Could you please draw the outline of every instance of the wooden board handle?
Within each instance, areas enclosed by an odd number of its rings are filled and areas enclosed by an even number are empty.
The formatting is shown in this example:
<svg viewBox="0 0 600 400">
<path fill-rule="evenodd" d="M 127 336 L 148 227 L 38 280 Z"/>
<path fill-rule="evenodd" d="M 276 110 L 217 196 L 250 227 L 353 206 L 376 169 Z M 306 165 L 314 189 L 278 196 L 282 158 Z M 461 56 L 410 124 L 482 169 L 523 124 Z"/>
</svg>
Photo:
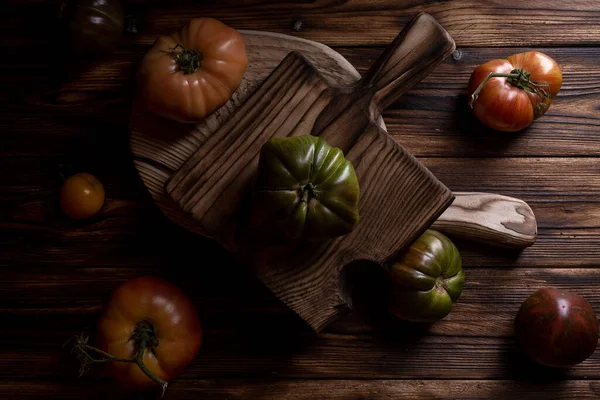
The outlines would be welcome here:
<svg viewBox="0 0 600 400">
<path fill-rule="evenodd" d="M 337 87 L 339 94 L 318 117 L 313 126 L 311 134 L 321 136 L 331 144 L 346 151 L 368 124 L 378 120 L 382 111 L 420 81 L 449 56 L 455 49 L 454 41 L 445 29 L 429 14 L 420 13 L 409 22 L 386 49 L 369 70 L 357 83 L 350 87 Z M 329 127 L 335 120 L 338 125 L 347 125 L 347 131 L 343 137 L 336 137 Z"/>
<path fill-rule="evenodd" d="M 467 239 L 501 247 L 524 248 L 534 244 L 537 234 L 537 224 L 535 216 L 529 205 L 523 201 L 515 198 L 494 194 L 486 193 L 454 192 L 455 199 L 451 206 L 433 223 L 432 228 L 451 236 Z"/>
<path fill-rule="evenodd" d="M 403 94 L 426 76 L 455 50 L 455 42 L 444 28 L 429 14 L 421 13 L 416 16 L 404 28 L 359 82 L 359 86 L 369 90 L 372 96 L 372 103 L 377 109 L 378 114 L 385 109 Z"/>
</svg>

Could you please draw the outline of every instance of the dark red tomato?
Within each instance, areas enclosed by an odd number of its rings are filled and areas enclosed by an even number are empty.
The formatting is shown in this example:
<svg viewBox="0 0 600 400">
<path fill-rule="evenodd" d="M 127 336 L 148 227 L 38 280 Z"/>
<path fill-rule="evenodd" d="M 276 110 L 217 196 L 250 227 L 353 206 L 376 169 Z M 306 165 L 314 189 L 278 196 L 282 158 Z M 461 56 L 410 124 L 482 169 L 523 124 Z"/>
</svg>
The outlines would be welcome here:
<svg viewBox="0 0 600 400">
<path fill-rule="evenodd" d="M 179 374 L 196 356 L 202 342 L 202 327 L 194 305 L 185 293 L 171 283 L 157 277 L 143 276 L 129 280 L 116 289 L 106 306 L 99 322 L 98 340 L 100 349 L 111 355 L 111 367 L 114 377 L 129 387 L 140 388 L 160 384 L 165 388 L 166 382 Z M 135 362 L 119 362 L 119 360 L 132 360 Z"/>
<path fill-rule="evenodd" d="M 538 363 L 551 367 L 569 367 L 580 363 L 590 357 L 595 350 L 598 342 L 598 327 L 596 314 L 589 303 L 581 296 L 552 288 L 545 288 L 537 291 L 524 301 L 515 319 L 515 331 L 517 338 L 528 355 Z"/>
<path fill-rule="evenodd" d="M 121 37 L 124 25 L 124 13 L 119 0 L 62 0 L 59 15 L 64 38 L 70 49 L 75 55 L 86 57 L 98 57 L 112 51 L 117 45 Z"/>
</svg>

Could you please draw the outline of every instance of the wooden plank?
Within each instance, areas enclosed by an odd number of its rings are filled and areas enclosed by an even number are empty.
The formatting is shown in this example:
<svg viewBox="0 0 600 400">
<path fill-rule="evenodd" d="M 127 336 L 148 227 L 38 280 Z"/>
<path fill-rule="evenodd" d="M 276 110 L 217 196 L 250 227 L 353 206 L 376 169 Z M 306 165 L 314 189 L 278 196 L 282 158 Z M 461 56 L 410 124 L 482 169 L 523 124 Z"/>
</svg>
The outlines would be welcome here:
<svg viewBox="0 0 600 400">
<path fill-rule="evenodd" d="M 229 258 L 222 248 L 213 241 L 175 227 L 163 220 L 155 224 L 150 223 L 148 217 L 133 220 L 126 218 L 114 218 L 110 217 L 90 227 L 82 226 L 76 229 L 56 229 L 51 226 L 36 226 L 30 223 L 0 223 L 0 266 L 68 266 L 75 267 L 122 266 L 159 266 L 183 261 L 184 257 L 196 257 L 199 250 L 206 254 L 213 254 Z M 600 266 L 600 229 L 596 228 L 544 228 L 539 230 L 535 245 L 521 251 L 494 247 L 453 238 L 460 250 L 464 266 L 509 267 L 596 267 Z M 169 255 L 170 248 L 179 250 L 177 257 Z M 597 213 L 597 203 L 592 203 L 592 212 Z M 163 216 L 155 215 L 159 220 Z"/>
<path fill-rule="evenodd" d="M 494 381 L 482 380 L 338 380 L 237 380 L 227 379 L 205 380 L 180 380 L 172 381 L 162 399 L 167 400 L 225 399 L 236 400 L 256 398 L 274 400 L 303 400 L 326 399 L 335 400 L 382 399 L 399 398 L 409 400 L 426 400 L 446 398 L 458 398 L 466 400 L 485 399 L 497 400 L 509 398 L 525 398 L 529 400 L 552 400 L 560 398 L 579 399 L 597 399 L 600 394 L 600 380 L 578 380 L 546 382 L 499 380 Z M 125 393 L 116 391 L 112 381 L 104 380 L 81 379 L 76 381 L 36 381 L 24 383 L 23 381 L 0 381 L 0 397 L 10 399 L 17 397 L 24 400 L 31 399 L 62 400 L 86 398 L 92 400 L 110 398 L 116 400 L 123 399 L 132 400 L 148 398 L 148 393 Z"/>
<path fill-rule="evenodd" d="M 387 130 L 416 156 L 428 157 L 534 156 L 600 156 L 600 140 L 596 134 L 600 123 L 597 110 L 600 105 L 600 89 L 596 78 L 600 73 L 600 51 L 596 48 L 547 48 L 537 49 L 553 57 L 563 65 L 564 81 L 560 94 L 548 113 L 521 134 L 505 134 L 492 132 L 476 120 L 467 106 L 466 87 L 470 74 L 475 66 L 490 59 L 503 57 L 526 49 L 514 48 L 461 48 L 455 55 L 437 68 L 423 81 L 407 93 L 384 114 Z M 24 62 L 19 57 L 0 68 L 0 78 L 6 75 L 11 94 L 7 112 L 0 115 L 0 126 L 6 124 L 0 154 L 21 155 L 67 155 L 98 147 L 108 150 L 121 145 L 128 121 L 133 85 L 132 75 L 137 61 L 147 47 L 134 46 L 119 51 L 93 66 L 75 79 L 62 84 L 39 83 L 26 92 L 22 80 L 48 79 L 36 73 L 40 70 L 39 59 Z M 380 48 L 342 48 L 335 48 L 363 73 L 381 52 Z M 49 134 L 55 139 L 49 143 L 46 139 Z M 15 78 L 16 74 L 22 75 L 23 79 Z"/>
<path fill-rule="evenodd" d="M 112 160 L 108 164 L 101 160 L 81 162 L 75 165 L 81 167 L 90 162 L 92 172 L 97 174 L 107 188 L 107 201 L 104 210 L 92 221 L 80 222 L 69 221 L 61 213 L 56 204 L 60 182 L 58 162 L 42 158 L 14 158 L 1 159 L 0 165 L 13 173 L 0 177 L 0 246 L 4 249 L 0 254 L 0 265 L 40 265 L 44 264 L 77 266 L 130 265 L 159 265 L 169 260 L 169 249 L 179 249 L 178 254 L 191 255 L 198 246 L 212 254 L 221 254 L 221 249 L 214 242 L 192 234 L 170 223 L 136 187 L 139 183 L 127 161 Z M 534 159 L 512 158 L 482 159 L 447 159 L 427 158 L 424 163 L 453 190 L 479 190 L 511 195 L 528 201 L 537 217 L 540 230 L 536 244 L 520 253 L 457 241 L 466 266 L 532 266 L 541 267 L 598 266 L 600 262 L 600 208 L 597 201 L 600 190 L 599 172 L 600 164 L 594 158 L 550 158 Z"/>
<path fill-rule="evenodd" d="M 592 222 L 598 212 L 595 203 L 600 193 L 600 164 L 596 158 L 419 158 L 444 184 L 454 191 L 479 191 L 502 194 L 516 197 L 531 203 L 536 213 L 535 202 L 543 203 L 539 211 L 543 213 L 540 227 L 582 227 L 574 221 L 585 220 L 585 226 L 599 226 Z M 107 208 L 101 216 L 121 215 L 132 210 L 147 211 L 150 206 L 131 165 L 131 161 L 117 156 L 107 164 L 100 154 L 81 154 L 79 159 L 65 158 L 45 158 L 13 157 L 0 159 L 0 169 L 14 172 L 0 177 L 0 203 L 4 212 L 3 220 L 41 222 L 63 224 L 68 223 L 51 212 L 60 188 L 62 170 L 86 170 L 96 175 L 104 184 L 109 204 L 114 198 L 115 204 Z M 565 223 L 551 220 L 560 217 L 551 215 L 552 202 L 568 202 L 556 207 Z"/>
<path fill-rule="evenodd" d="M 126 265 L 159 265 L 169 259 L 169 249 L 179 249 L 180 254 L 191 255 L 198 246 L 210 253 L 221 252 L 220 247 L 213 242 L 185 231 L 166 220 L 136 186 L 139 182 L 133 172 L 125 173 L 130 167 L 120 164 L 118 160 L 90 162 L 107 189 L 106 206 L 93 221 L 71 222 L 62 215 L 56 204 L 60 182 L 57 163 L 41 158 L 4 158 L 0 164 L 15 173 L 2 175 L 0 186 L 0 245 L 4 249 L 0 254 L 0 265 L 38 265 L 45 264 L 79 266 Z M 600 262 L 600 208 L 597 201 L 600 184 L 598 170 L 600 166 L 595 159 L 538 159 L 507 158 L 503 159 L 426 159 L 425 164 L 453 190 L 481 190 L 511 195 L 527 200 L 532 207 L 540 228 L 536 244 L 520 253 L 458 241 L 466 266 L 535 266 L 540 267 L 597 266 Z"/>
<path fill-rule="evenodd" d="M 600 190 L 600 164 L 597 158 L 554 157 L 540 158 L 434 158 L 422 157 L 418 159 L 453 191 L 476 191 L 495 193 L 516 197 L 526 201 L 597 201 Z M 62 158 L 41 158 L 13 157 L 0 159 L 0 169 L 14 172 L 0 177 L 0 201 L 23 200 L 34 200 L 57 193 L 61 184 L 60 165 L 65 164 L 75 170 L 86 168 L 97 175 L 106 187 L 108 197 L 114 195 L 124 199 L 139 199 L 143 196 L 138 179 L 131 165 L 131 160 L 115 155 L 108 164 L 101 154 L 81 154 L 76 159 Z"/>
<path fill-rule="evenodd" d="M 139 23 L 140 34 L 134 39 L 140 43 L 149 44 L 153 42 L 157 34 L 166 33 L 180 26 L 192 17 L 207 16 L 218 18 L 227 24 L 239 29 L 265 30 L 289 34 L 320 41 L 330 45 L 370 46 L 387 44 L 414 15 L 422 11 L 432 14 L 449 32 L 459 46 L 495 47 L 510 46 L 553 46 L 600 45 L 600 8 L 595 0 L 578 0 L 567 3 L 560 0 L 545 1 L 543 7 L 517 0 L 497 1 L 482 3 L 477 0 L 459 0 L 448 2 L 433 2 L 417 1 L 409 3 L 401 2 L 359 0 L 342 2 L 330 0 L 317 2 L 291 2 L 271 4 L 260 2 L 227 2 L 223 4 L 185 1 L 158 4 L 143 13 Z M 12 33 L 11 29 L 30 21 L 32 29 L 20 33 L 20 38 L 9 42 L 13 47 L 41 40 L 39 32 L 48 32 L 49 19 L 41 17 L 52 11 L 49 2 L 17 2 L 13 15 L 5 29 L 8 34 Z M 32 21 L 32 16 L 41 15 Z M 525 24 L 528 29 L 521 29 Z"/>
<path fill-rule="evenodd" d="M 207 271 L 201 281 L 191 280 L 184 270 L 176 272 L 159 269 L 133 268 L 87 268 L 81 269 L 46 267 L 42 268 L 3 268 L 3 283 L 0 287 L 3 300 L 0 312 L 15 322 L 10 326 L 14 340 L 19 340 L 16 332 L 28 331 L 33 334 L 38 331 L 54 332 L 55 338 L 63 335 L 63 331 L 87 329 L 88 319 L 95 317 L 113 289 L 128 279 L 145 274 L 163 276 L 178 285 L 196 304 L 208 331 L 215 335 L 233 332 L 242 327 L 242 321 L 261 320 L 268 327 L 287 334 L 312 336 L 299 319 L 246 272 L 230 268 L 226 271 Z M 600 293 L 595 289 L 600 283 L 600 269 L 596 268 L 500 268 L 494 269 L 466 267 L 466 286 L 456 307 L 449 316 L 429 328 L 430 334 L 453 336 L 508 337 L 512 335 L 510 324 L 522 301 L 539 287 L 552 286 L 575 291 L 585 297 L 595 308 L 600 306 Z M 374 333 L 378 330 L 384 330 L 394 324 L 382 305 L 384 301 L 385 277 L 365 268 L 352 269 L 350 278 L 355 284 L 353 312 L 332 325 L 326 332 L 345 335 Z M 38 344 L 46 345 L 52 341 L 39 340 Z M 8 331 L 3 331 L 4 341 L 8 340 Z M 489 315 L 485 320 L 481 320 L 481 315 Z M 232 276 L 231 269 L 237 273 Z"/>
<path fill-rule="evenodd" d="M 600 379 L 600 353 L 596 352 L 588 359 L 574 368 L 564 371 L 547 371 L 527 359 L 512 338 L 496 338 L 436 336 L 405 331 L 404 327 L 398 327 L 372 336 L 341 336 L 331 334 L 316 338 L 292 336 L 282 336 L 280 332 L 246 331 L 233 335 L 207 335 L 207 345 L 202 348 L 196 358 L 181 375 L 181 379 L 271 378 L 288 379 L 534 379 L 542 376 L 569 379 Z M 0 379 L 54 379 L 59 380 L 74 379 L 78 374 L 77 361 L 61 347 L 66 340 L 63 336 L 54 339 L 53 347 L 23 346 L 22 342 L 26 339 L 34 341 L 41 336 L 37 335 L 22 336 L 20 340 L 7 349 L 2 348 L 0 354 Z M 90 371 L 91 376 L 101 376 L 101 370 Z M 63 332 L 69 338 L 71 332 Z M 440 362 L 444 363 L 444 368 L 440 368 Z"/>
<path fill-rule="evenodd" d="M 354 293 L 355 311 L 330 325 L 322 334 L 313 334 L 302 321 L 247 275 L 226 268 L 207 272 L 201 281 L 191 281 L 186 270 L 157 270 L 153 272 L 166 276 L 189 294 L 197 308 L 205 329 L 205 344 L 196 359 L 182 375 L 183 379 L 248 377 L 269 378 L 276 376 L 281 378 L 428 379 L 529 379 L 552 372 L 534 366 L 524 358 L 513 337 L 512 322 L 522 301 L 538 288 L 552 286 L 576 292 L 585 297 L 595 309 L 600 309 L 600 269 L 499 269 L 467 268 L 465 289 L 454 310 L 443 320 L 428 327 L 404 323 L 390 316 L 385 310 L 384 279 L 365 268 L 351 271 L 357 283 Z M 72 359 L 61 346 L 72 334 L 92 333 L 102 304 L 117 285 L 131 277 L 148 272 L 143 269 L 14 269 L 4 270 L 0 294 L 3 299 L 0 318 L 12 322 L 0 332 L 0 379 L 70 379 L 76 374 Z M 596 352 L 588 361 L 565 373 L 564 377 L 600 379 L 600 352 Z M 439 360 L 444 360 L 444 368 L 439 367 Z"/>
<path fill-rule="evenodd" d="M 589 200 L 596 201 L 600 193 L 600 164 L 596 158 L 556 158 L 483 158 L 479 159 L 467 158 L 419 158 L 423 163 L 444 183 L 453 191 L 467 191 L 477 187 L 477 191 L 498 193 L 519 198 L 528 202 L 542 200 L 567 200 L 571 197 L 575 197 L 579 200 Z"/>
</svg>

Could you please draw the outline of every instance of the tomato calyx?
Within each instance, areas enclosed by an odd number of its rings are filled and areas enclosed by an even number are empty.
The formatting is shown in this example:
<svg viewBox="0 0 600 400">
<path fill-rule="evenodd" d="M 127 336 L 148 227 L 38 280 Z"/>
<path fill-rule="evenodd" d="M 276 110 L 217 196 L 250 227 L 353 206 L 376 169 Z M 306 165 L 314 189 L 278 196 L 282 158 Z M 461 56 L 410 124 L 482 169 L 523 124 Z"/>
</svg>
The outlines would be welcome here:
<svg viewBox="0 0 600 400">
<path fill-rule="evenodd" d="M 164 396 L 168 383 L 157 376 L 144 364 L 143 360 L 145 351 L 154 351 L 159 344 L 156 326 L 148 321 L 141 321 L 136 326 L 130 340 L 134 342 L 136 350 L 135 356 L 131 358 L 124 358 L 116 357 L 104 351 L 92 346 L 88 345 L 89 337 L 85 337 L 81 335 L 73 337 L 75 344 L 72 351 L 82 362 L 80 373 L 82 375 L 86 368 L 89 363 L 103 363 L 111 361 L 115 362 L 134 363 L 153 381 L 160 385 Z M 96 358 L 91 355 L 90 352 L 98 354 L 102 358 Z"/>
<path fill-rule="evenodd" d="M 301 199 L 301 202 L 308 203 L 308 199 L 315 197 L 315 187 L 310 181 L 306 184 L 301 186 L 299 190 Z"/>
<path fill-rule="evenodd" d="M 548 107 L 544 100 L 550 98 L 549 85 L 547 82 L 539 83 L 530 79 L 531 73 L 523 69 L 516 68 L 509 73 L 500 73 L 492 72 L 486 77 L 476 89 L 471 96 L 469 103 L 470 108 L 473 108 L 473 104 L 477 100 L 478 95 L 485 85 L 491 78 L 500 77 L 505 77 L 507 82 L 514 86 L 526 91 L 533 93 L 540 97 L 541 101 L 538 105 L 538 107 Z"/>
<path fill-rule="evenodd" d="M 169 51 L 165 51 L 174 57 L 177 63 L 178 69 L 186 75 L 194 73 L 199 67 L 203 58 L 203 54 L 199 50 L 195 49 L 186 49 L 182 44 L 178 44 Z"/>
</svg>

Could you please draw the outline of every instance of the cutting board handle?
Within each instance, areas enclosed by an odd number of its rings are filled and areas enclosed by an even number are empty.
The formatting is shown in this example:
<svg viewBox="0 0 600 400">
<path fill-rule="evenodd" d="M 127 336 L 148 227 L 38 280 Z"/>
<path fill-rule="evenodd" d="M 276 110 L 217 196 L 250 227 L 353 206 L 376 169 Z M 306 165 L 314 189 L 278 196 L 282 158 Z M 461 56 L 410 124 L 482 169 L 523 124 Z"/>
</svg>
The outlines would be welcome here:
<svg viewBox="0 0 600 400">
<path fill-rule="evenodd" d="M 520 249 L 528 247 L 535 243 L 537 234 L 537 222 L 534 212 L 526 202 L 516 198 L 490 193 L 464 192 L 454 192 L 455 198 L 451 206 L 447 208 L 441 216 L 433 223 L 432 228 L 440 231 L 453 238 L 459 238 L 488 244 L 493 246 Z"/>
<path fill-rule="evenodd" d="M 374 121 L 381 112 L 394 102 L 404 93 L 424 78 L 437 66 L 455 50 L 455 42 L 444 28 L 429 14 L 420 13 L 409 22 L 368 71 L 358 84 L 371 94 L 372 98 L 373 117 Z"/>
</svg>

